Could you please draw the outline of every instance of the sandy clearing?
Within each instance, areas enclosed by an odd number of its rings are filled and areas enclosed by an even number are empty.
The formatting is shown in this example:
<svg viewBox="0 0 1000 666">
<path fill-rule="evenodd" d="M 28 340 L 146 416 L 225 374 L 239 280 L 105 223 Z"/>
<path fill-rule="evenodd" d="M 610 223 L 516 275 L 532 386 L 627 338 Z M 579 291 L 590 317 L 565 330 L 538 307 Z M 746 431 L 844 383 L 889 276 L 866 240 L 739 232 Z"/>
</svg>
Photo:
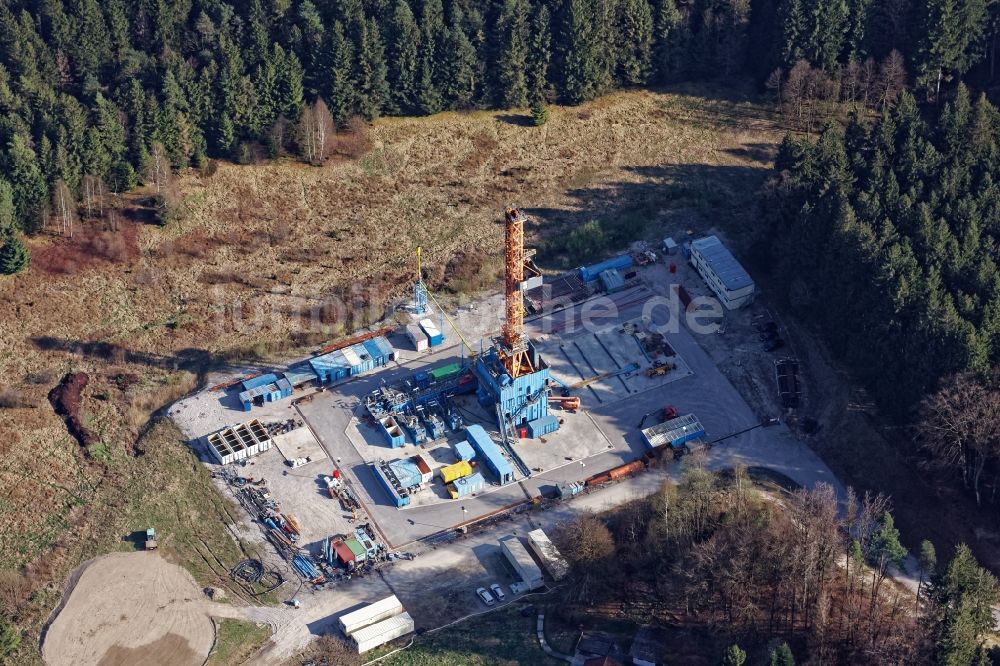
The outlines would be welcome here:
<svg viewBox="0 0 1000 666">
<path fill-rule="evenodd" d="M 186 570 L 163 559 L 157 553 L 135 552 L 109 554 L 83 564 L 70 580 L 76 579 L 76 584 L 67 592 L 69 596 L 48 629 L 42 648 L 44 662 L 53 666 L 122 666 L 133 664 L 152 666 L 200 666 L 205 660 L 215 640 L 212 616 L 241 617 L 239 608 L 206 601 L 199 587 Z"/>
</svg>

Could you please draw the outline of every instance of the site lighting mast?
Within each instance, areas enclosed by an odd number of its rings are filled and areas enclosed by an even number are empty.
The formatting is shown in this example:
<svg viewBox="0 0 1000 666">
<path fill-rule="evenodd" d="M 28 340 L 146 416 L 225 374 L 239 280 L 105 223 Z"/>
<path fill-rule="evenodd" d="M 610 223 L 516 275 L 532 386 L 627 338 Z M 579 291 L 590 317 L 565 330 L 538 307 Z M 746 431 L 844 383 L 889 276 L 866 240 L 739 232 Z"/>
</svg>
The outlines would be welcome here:
<svg viewBox="0 0 1000 666">
<path fill-rule="evenodd" d="M 414 303 L 413 308 L 415 314 L 420 315 L 426 313 L 428 299 L 427 290 L 422 278 L 422 272 L 421 259 L 422 247 L 417 247 L 417 272 L 416 281 L 414 287 Z"/>
<path fill-rule="evenodd" d="M 505 286 L 506 316 L 497 350 L 511 379 L 534 372 L 528 351 L 528 340 L 524 330 L 523 286 L 525 257 L 524 244 L 524 225 L 526 218 L 521 210 L 512 206 L 505 209 Z"/>
</svg>

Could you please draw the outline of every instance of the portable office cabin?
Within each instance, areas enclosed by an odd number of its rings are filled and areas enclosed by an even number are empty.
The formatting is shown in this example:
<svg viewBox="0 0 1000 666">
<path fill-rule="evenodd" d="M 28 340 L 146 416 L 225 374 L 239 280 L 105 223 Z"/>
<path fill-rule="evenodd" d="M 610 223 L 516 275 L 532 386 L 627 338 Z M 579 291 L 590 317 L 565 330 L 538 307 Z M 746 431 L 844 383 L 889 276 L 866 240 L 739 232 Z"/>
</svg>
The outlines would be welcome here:
<svg viewBox="0 0 1000 666">
<path fill-rule="evenodd" d="M 501 486 L 514 481 L 514 472 L 509 462 L 504 458 L 500 449 L 481 426 L 474 424 L 466 428 L 468 440 L 477 453 L 481 464 L 489 468 L 491 472 L 497 476 Z"/>
<path fill-rule="evenodd" d="M 447 485 L 447 489 L 453 500 L 470 496 L 485 489 L 486 485 L 485 479 L 481 472 L 476 472 L 471 475 L 456 479 L 451 483 Z"/>
<path fill-rule="evenodd" d="M 414 620 L 406 611 L 374 624 L 358 630 L 351 636 L 359 655 L 414 631 Z"/>
<path fill-rule="evenodd" d="M 345 636 L 349 636 L 358 630 L 404 612 L 403 606 L 395 594 L 367 605 L 361 608 L 341 616 L 338 621 L 339 625 Z"/>
<path fill-rule="evenodd" d="M 740 308 L 752 302 L 755 294 L 754 282 L 747 272 L 731 253 L 716 236 L 709 236 L 691 242 L 691 261 L 699 273 L 726 308 L 731 310 Z"/>
<path fill-rule="evenodd" d="M 516 535 L 510 535 L 499 540 L 504 554 L 521 580 L 532 590 L 542 586 L 543 582 L 542 571 Z"/>
<path fill-rule="evenodd" d="M 346 546 L 350 549 L 354 556 L 356 562 L 362 562 L 368 559 L 368 551 L 353 535 L 344 540 Z"/>
<path fill-rule="evenodd" d="M 420 327 L 419 325 L 414 323 L 415 324 L 408 324 L 405 328 L 405 332 L 407 337 L 413 345 L 416 351 L 426 351 L 429 347 L 429 342 L 426 335 Z"/>
</svg>

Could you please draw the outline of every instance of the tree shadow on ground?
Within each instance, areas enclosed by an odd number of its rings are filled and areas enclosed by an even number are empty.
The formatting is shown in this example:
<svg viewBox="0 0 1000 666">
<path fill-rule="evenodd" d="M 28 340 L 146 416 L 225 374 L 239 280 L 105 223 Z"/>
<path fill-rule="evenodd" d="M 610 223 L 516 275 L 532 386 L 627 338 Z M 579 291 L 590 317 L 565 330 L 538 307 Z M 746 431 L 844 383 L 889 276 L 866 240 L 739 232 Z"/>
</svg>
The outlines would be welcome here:
<svg viewBox="0 0 1000 666">
<path fill-rule="evenodd" d="M 522 127 L 535 127 L 534 120 L 530 114 L 504 113 L 496 116 L 496 120 L 512 125 Z"/>
</svg>

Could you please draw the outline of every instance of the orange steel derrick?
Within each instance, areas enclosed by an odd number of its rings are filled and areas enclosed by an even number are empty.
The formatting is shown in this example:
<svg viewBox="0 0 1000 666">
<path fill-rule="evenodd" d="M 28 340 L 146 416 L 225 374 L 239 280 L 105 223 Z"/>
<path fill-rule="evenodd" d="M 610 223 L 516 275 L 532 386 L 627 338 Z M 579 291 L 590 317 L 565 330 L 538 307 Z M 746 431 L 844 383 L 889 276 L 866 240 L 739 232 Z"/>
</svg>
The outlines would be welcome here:
<svg viewBox="0 0 1000 666">
<path fill-rule="evenodd" d="M 505 283 L 506 317 L 502 330 L 501 345 L 498 350 L 509 375 L 514 378 L 534 371 L 528 352 L 528 341 L 524 329 L 522 284 L 524 280 L 524 265 L 525 259 L 523 226 L 526 219 L 522 211 L 514 207 L 508 207 L 505 211 Z"/>
</svg>

